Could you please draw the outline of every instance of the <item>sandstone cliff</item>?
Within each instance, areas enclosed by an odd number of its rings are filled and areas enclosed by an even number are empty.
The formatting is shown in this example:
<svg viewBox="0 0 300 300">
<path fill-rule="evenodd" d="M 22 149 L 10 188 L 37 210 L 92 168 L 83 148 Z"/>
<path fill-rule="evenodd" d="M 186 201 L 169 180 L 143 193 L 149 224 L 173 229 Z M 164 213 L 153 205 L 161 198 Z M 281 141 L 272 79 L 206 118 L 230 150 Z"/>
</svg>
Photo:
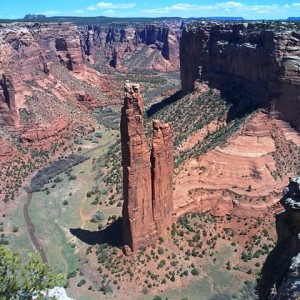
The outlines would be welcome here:
<svg viewBox="0 0 300 300">
<path fill-rule="evenodd" d="M 172 192 L 173 166 L 173 151 L 172 132 L 169 124 L 160 124 L 158 120 L 153 122 L 153 145 L 150 165 L 150 155 L 143 125 L 143 104 L 138 84 L 125 83 L 125 91 L 124 104 L 121 115 L 121 135 L 123 178 L 123 194 L 124 200 L 122 216 L 123 218 L 123 240 L 125 252 L 127 254 L 144 246 L 151 244 L 166 231 L 167 226 L 171 225 L 171 218 L 173 207 Z"/>
<path fill-rule="evenodd" d="M 14 127 L 18 127 L 19 125 L 19 114 L 16 105 L 13 83 L 12 79 L 4 74 L 2 74 L 2 78 L 0 80 L 0 125 L 5 125 Z"/>
<path fill-rule="evenodd" d="M 47 74 L 49 72 L 48 68 L 48 64 L 52 62 L 59 62 L 64 65 L 70 70 L 76 72 L 82 71 L 84 66 L 84 59 L 80 36 L 75 26 L 69 23 L 54 23 L 50 24 L 36 23 L 17 23 L 13 24 L 2 24 L 0 31 L 1 42 L 0 51 L 0 63 L 3 70 L 14 74 L 14 80 L 17 82 L 23 80 L 31 80 L 34 75 L 41 71 Z"/>
<path fill-rule="evenodd" d="M 179 71 L 179 46 L 180 24 L 174 21 L 172 22 L 158 23 L 145 25 L 139 24 L 118 24 L 96 25 L 81 29 L 84 39 L 84 47 L 85 53 L 90 61 L 93 62 L 95 57 L 103 63 L 117 69 L 147 68 L 162 71 Z"/>
<path fill-rule="evenodd" d="M 17 127 L 20 122 L 19 110 L 23 105 L 25 99 L 24 95 L 28 94 L 28 89 L 25 84 L 29 82 L 33 82 L 44 78 L 49 75 L 49 67 L 51 63 L 60 63 L 69 70 L 77 73 L 83 71 L 84 67 L 84 58 L 79 33 L 74 25 L 66 23 L 62 24 L 58 23 L 49 24 L 29 23 L 16 23 L 12 24 L 2 24 L 0 30 L 0 66 L 1 70 L 0 97 L 0 119 L 2 124 Z"/>
<path fill-rule="evenodd" d="M 264 28 L 264 24 L 229 24 L 203 23 L 192 23 L 183 30 L 180 42 L 180 56 L 182 89 L 186 91 L 194 90 L 196 81 L 207 81 L 210 87 L 215 87 L 225 94 L 230 90 L 229 102 L 237 98 L 239 109 L 245 109 L 260 106 L 268 107 L 273 113 L 277 112 L 281 118 L 292 123 L 295 127 L 299 128 L 300 124 L 299 112 L 300 102 L 298 97 L 300 84 L 299 72 L 300 36 L 298 30 L 286 29 Z"/>
<path fill-rule="evenodd" d="M 89 110 L 108 104 L 116 90 L 109 75 L 104 76 L 90 68 L 86 64 L 80 33 L 72 23 L 13 23 L 13 24 L 0 24 L 0 124 L 6 129 L 6 138 L 10 140 L 13 130 L 15 133 L 13 139 L 19 138 L 22 146 L 47 149 L 53 144 L 53 140 L 59 140 L 68 131 L 73 132 L 78 123 L 87 125 L 96 122 L 87 115 Z"/>
</svg>

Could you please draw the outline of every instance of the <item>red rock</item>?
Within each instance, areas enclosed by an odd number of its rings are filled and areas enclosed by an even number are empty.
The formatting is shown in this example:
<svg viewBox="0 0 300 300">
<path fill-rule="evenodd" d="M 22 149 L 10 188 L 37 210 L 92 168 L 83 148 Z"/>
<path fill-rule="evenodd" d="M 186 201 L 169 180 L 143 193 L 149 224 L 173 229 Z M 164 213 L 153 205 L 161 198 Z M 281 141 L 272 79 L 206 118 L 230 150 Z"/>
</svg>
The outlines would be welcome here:
<svg viewBox="0 0 300 300">
<path fill-rule="evenodd" d="M 122 155 L 123 177 L 123 194 L 124 200 L 122 216 L 123 216 L 123 236 L 124 250 L 125 254 L 131 253 L 128 249 L 135 251 L 140 248 L 151 244 L 164 233 L 168 225 L 170 225 L 173 206 L 172 194 L 173 162 L 173 153 L 172 132 L 169 124 L 161 124 L 156 120 L 153 125 L 154 130 L 153 141 L 153 145 L 150 164 L 150 156 L 146 137 L 144 132 L 143 119 L 143 105 L 138 83 L 134 84 L 126 83 L 124 105 L 122 109 L 121 122 L 121 135 Z"/>
<path fill-rule="evenodd" d="M 4 74 L 2 74 L 2 78 L 0 80 L 0 123 L 1 125 L 5 125 L 13 127 L 18 127 L 19 125 L 19 117 L 18 110 L 16 106 L 15 95 L 14 86 L 11 77 Z"/>
<path fill-rule="evenodd" d="M 10 157 L 11 156 L 13 152 L 13 148 L 8 142 L 4 141 L 1 141 L 0 139 L 0 161 L 6 161 L 8 157 Z"/>
<path fill-rule="evenodd" d="M 94 52 L 104 53 L 102 64 L 109 65 L 114 68 L 119 69 L 124 69 L 131 68 L 133 59 L 135 68 L 149 69 L 153 69 L 164 72 L 169 71 L 179 71 L 179 47 L 180 27 L 181 23 L 176 21 L 165 21 L 161 23 L 141 25 L 128 25 L 120 24 L 119 29 L 115 23 L 102 26 L 98 25 L 86 28 L 82 30 L 84 38 L 84 45 L 85 53 L 90 61 Z M 151 50 L 148 55 L 146 49 Z M 140 56 L 138 60 L 134 57 Z"/>
<path fill-rule="evenodd" d="M 171 224 L 171 218 L 173 210 L 173 175 L 174 171 L 173 150 L 172 130 L 170 124 L 162 124 L 157 120 L 153 120 L 153 136 L 151 157 L 152 177 L 153 208 L 154 220 L 156 225 L 157 231 L 162 233 L 166 230 L 167 226 Z"/>
<path fill-rule="evenodd" d="M 78 101 L 85 104 L 85 106 L 91 109 L 92 108 L 94 108 L 98 106 L 95 100 L 92 96 L 88 94 L 84 91 L 83 90 L 81 91 L 77 91 L 73 93 L 73 94 Z"/>
<path fill-rule="evenodd" d="M 78 73 L 84 70 L 84 58 L 80 35 L 75 26 L 69 23 L 53 23 L 49 24 L 29 23 L 15 23 L 13 24 L 2 24 L 0 34 L 0 58 L 1 62 L 0 97 L 0 124 L 18 129 L 20 125 L 19 113 L 19 109 L 24 107 L 25 95 L 31 94 L 24 82 L 33 82 L 48 77 L 50 64 L 59 62 L 69 70 Z"/>
<path fill-rule="evenodd" d="M 233 91 L 236 98 L 242 99 L 239 103 L 237 108 L 254 107 L 258 105 L 269 108 L 271 112 L 279 112 L 279 116 L 284 120 L 292 123 L 296 128 L 300 128 L 300 102 L 298 98 L 300 86 L 299 70 L 300 58 L 300 36 L 296 28 L 280 31 L 275 28 L 258 29 L 256 24 L 228 24 L 206 23 L 192 23 L 183 30 L 180 42 L 180 66 L 182 89 L 189 92 L 195 88 L 195 82 L 200 80 L 208 83 L 210 87 L 219 89 L 223 92 Z"/>
<path fill-rule="evenodd" d="M 142 99 L 139 89 L 139 85 L 125 84 L 125 94 L 124 105 L 122 109 L 121 122 L 122 163 L 123 167 L 123 186 L 124 202 L 122 216 L 123 214 L 123 239 L 124 245 L 127 245 L 134 251 L 141 247 L 146 245 L 153 241 L 152 235 L 155 230 L 152 208 L 151 178 L 150 163 L 150 156 L 146 137 L 144 133 L 143 121 L 142 116 L 143 112 Z"/>
<path fill-rule="evenodd" d="M 68 128 L 69 124 L 69 121 L 64 117 L 60 117 L 62 118 L 57 119 L 50 124 L 46 124 L 40 125 L 33 129 L 28 130 L 22 134 L 20 138 L 20 142 L 25 145 L 28 144 L 45 150 L 49 150 L 52 144 L 53 140 L 57 139 L 61 139 L 60 138 L 59 134 L 64 130 Z"/>
</svg>

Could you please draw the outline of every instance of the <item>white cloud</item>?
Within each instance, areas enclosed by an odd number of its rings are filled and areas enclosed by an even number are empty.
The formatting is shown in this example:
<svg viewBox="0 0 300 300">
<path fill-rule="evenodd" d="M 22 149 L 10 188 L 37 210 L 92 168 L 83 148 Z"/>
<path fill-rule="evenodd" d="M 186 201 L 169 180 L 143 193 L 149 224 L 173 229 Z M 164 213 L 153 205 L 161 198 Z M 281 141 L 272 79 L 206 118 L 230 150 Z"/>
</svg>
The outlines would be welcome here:
<svg viewBox="0 0 300 300">
<path fill-rule="evenodd" d="M 215 6 L 219 8 L 223 8 L 227 9 L 234 8 L 240 8 L 245 6 L 245 5 L 239 2 L 229 1 L 230 2 L 220 3 L 216 3 L 216 5 Z"/>
<path fill-rule="evenodd" d="M 210 15 L 220 15 L 224 14 L 228 15 L 230 14 L 234 16 L 245 16 L 251 14 L 255 19 L 255 14 L 268 14 L 272 17 L 275 17 L 275 14 L 278 15 L 284 10 L 286 11 L 288 9 L 292 6 L 300 8 L 300 2 L 294 3 L 291 5 L 282 5 L 276 4 L 262 5 L 256 5 L 246 4 L 241 2 L 235 1 L 229 1 L 225 2 L 220 2 L 212 3 L 209 5 L 200 5 L 184 3 L 179 2 L 171 6 L 159 7 L 161 8 L 146 9 L 141 12 L 152 15 L 158 14 L 163 15 L 163 14 L 182 15 L 187 15 L 188 12 L 192 12 L 194 16 L 199 15 L 205 16 Z"/>
<path fill-rule="evenodd" d="M 174 10 L 179 11 L 185 12 L 206 11 L 216 10 L 223 9 L 227 9 L 236 8 L 234 9 L 245 7 L 243 6 L 246 6 L 239 2 L 229 1 L 230 2 L 214 3 L 216 4 L 206 5 L 199 5 L 183 3 L 178 3 L 171 6 L 164 7 L 152 9 L 143 10 L 143 12 L 153 14 L 158 13 L 162 14 L 165 13 L 169 13 Z"/>
<path fill-rule="evenodd" d="M 87 10 L 92 11 L 97 9 L 93 6 L 89 6 L 88 8 L 87 6 Z"/>
<path fill-rule="evenodd" d="M 49 10 L 45 11 L 39 13 L 47 16 L 51 16 L 55 15 L 62 14 L 62 11 L 52 10 Z"/>
<path fill-rule="evenodd" d="M 92 6 L 87 7 L 87 10 L 93 11 L 96 10 L 106 9 L 106 11 L 110 11 L 113 9 L 128 9 L 132 8 L 136 6 L 136 3 L 125 3 L 115 4 L 111 2 L 100 2 L 94 5 L 90 5 Z"/>
<path fill-rule="evenodd" d="M 268 14 L 269 12 L 270 11 L 265 11 L 261 10 L 256 12 L 259 14 Z"/>
<path fill-rule="evenodd" d="M 121 8 L 128 9 L 132 8 L 136 6 L 136 3 L 123 3 L 125 4 L 120 4 L 115 7 L 117 8 Z"/>
<path fill-rule="evenodd" d="M 272 4 L 274 5 L 258 5 L 248 6 L 248 9 L 254 11 L 266 11 L 270 13 L 271 12 L 277 11 L 281 8 L 276 4 Z"/>
<path fill-rule="evenodd" d="M 170 9 L 181 10 L 185 10 L 189 11 L 194 9 L 197 6 L 195 5 L 187 4 L 183 3 L 180 3 L 176 4 L 170 7 Z"/>
<path fill-rule="evenodd" d="M 96 7 L 99 8 L 111 8 L 115 6 L 110 2 L 100 2 L 96 4 Z"/>
<path fill-rule="evenodd" d="M 102 14 L 112 14 L 116 12 L 113 10 L 107 10 L 102 12 L 104 13 Z"/>
<path fill-rule="evenodd" d="M 198 11 L 211 10 L 215 9 L 215 6 L 207 5 L 195 5 L 183 3 L 178 3 L 171 6 L 164 7 L 160 8 L 150 9 L 143 10 L 144 13 L 155 14 L 167 14 L 173 11 L 190 12 Z"/>
<path fill-rule="evenodd" d="M 78 13 L 84 13 L 84 10 L 79 9 L 74 12 Z"/>
</svg>

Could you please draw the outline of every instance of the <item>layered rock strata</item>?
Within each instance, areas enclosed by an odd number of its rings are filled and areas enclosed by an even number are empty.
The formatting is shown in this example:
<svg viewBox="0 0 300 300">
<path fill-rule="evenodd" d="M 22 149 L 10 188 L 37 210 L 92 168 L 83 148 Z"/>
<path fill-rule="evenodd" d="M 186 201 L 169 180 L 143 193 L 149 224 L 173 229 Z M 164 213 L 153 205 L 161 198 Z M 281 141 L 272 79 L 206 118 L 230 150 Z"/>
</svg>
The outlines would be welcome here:
<svg viewBox="0 0 300 300">
<path fill-rule="evenodd" d="M 81 29 L 84 39 L 84 49 L 89 61 L 93 62 L 95 53 L 105 53 L 104 61 L 108 57 L 108 65 L 117 69 L 143 68 L 155 69 L 161 71 L 179 71 L 179 49 L 180 23 L 176 21 L 169 21 L 169 22 L 149 24 L 118 24 L 96 25 Z"/>
<path fill-rule="evenodd" d="M 15 93 L 12 79 L 4 74 L 2 74 L 2 78 L 0 78 L 0 125 L 5 125 L 14 127 L 18 127 L 19 125 L 19 115 L 17 107 L 16 108 Z"/>
<path fill-rule="evenodd" d="M 174 170 L 173 153 L 173 149 L 172 130 L 170 124 L 161 124 L 159 120 L 153 120 L 153 134 L 151 158 L 152 191 L 153 209 L 154 220 L 158 231 L 163 233 L 166 229 L 165 225 L 171 223 L 171 217 L 173 209 L 173 189 L 172 191 L 173 183 L 173 174 Z"/>
<path fill-rule="evenodd" d="M 42 82 L 49 79 L 49 82 L 54 81 L 49 69 L 51 63 L 59 63 L 69 70 L 75 73 L 80 73 L 85 69 L 85 65 L 83 49 L 80 34 L 75 26 L 69 23 L 53 23 L 49 24 L 39 23 L 14 23 L 12 24 L 1 24 L 0 29 L 0 124 L 18 129 L 21 122 L 19 113 L 19 109 L 24 108 L 25 97 L 33 93 L 27 86 L 32 86 L 32 89 L 38 89 L 37 81 Z"/>
<path fill-rule="evenodd" d="M 84 59 L 83 48 L 81 45 L 81 40 L 80 35 L 77 29 L 73 24 L 67 23 L 53 23 L 49 24 L 37 23 L 16 23 L 14 24 L 2 24 L 0 31 L 0 62 L 2 69 L 13 74 L 16 82 L 23 80 L 32 80 L 33 75 L 37 76 L 38 72 L 49 73 L 48 64 L 54 62 L 59 62 L 71 71 L 80 72 L 84 69 Z"/>
<path fill-rule="evenodd" d="M 172 195 L 173 163 L 173 153 L 172 132 L 170 124 L 161 124 L 156 120 L 153 124 L 154 133 L 153 136 L 153 146 L 150 159 L 150 154 L 146 137 L 144 132 L 143 119 L 143 104 L 138 84 L 125 83 L 125 91 L 124 104 L 121 115 L 121 134 L 123 177 L 123 192 L 124 202 L 122 215 L 123 217 L 123 238 L 125 253 L 129 253 L 154 242 L 157 238 L 163 234 L 168 225 L 170 225 L 172 210 L 173 210 Z"/>
<path fill-rule="evenodd" d="M 300 85 L 299 69 L 300 61 L 300 36 L 298 30 L 287 28 L 284 24 L 280 27 L 268 27 L 263 23 L 224 24 L 202 22 L 191 24 L 184 29 L 180 41 L 180 57 L 182 89 L 186 91 L 194 90 L 197 81 L 205 81 L 211 87 L 220 89 L 226 95 L 230 91 L 229 101 L 238 100 L 234 103 L 240 110 L 258 106 L 268 107 L 270 111 L 278 114 L 283 120 L 291 122 L 296 128 L 300 127 L 299 111 L 300 107 L 299 93 Z"/>
</svg>

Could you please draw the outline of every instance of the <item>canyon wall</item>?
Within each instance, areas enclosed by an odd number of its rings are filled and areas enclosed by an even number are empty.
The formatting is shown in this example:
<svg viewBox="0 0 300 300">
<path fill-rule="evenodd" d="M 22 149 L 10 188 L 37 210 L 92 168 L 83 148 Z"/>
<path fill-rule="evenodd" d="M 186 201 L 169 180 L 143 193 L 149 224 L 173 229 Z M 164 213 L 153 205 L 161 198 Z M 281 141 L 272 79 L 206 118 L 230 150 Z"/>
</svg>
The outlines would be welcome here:
<svg viewBox="0 0 300 300">
<path fill-rule="evenodd" d="M 103 60 L 106 60 L 110 66 L 119 69 L 145 68 L 149 69 L 153 69 L 161 71 L 179 71 L 179 50 L 180 22 L 171 21 L 144 25 L 139 23 L 127 24 L 113 24 L 88 26 L 87 28 L 80 28 L 84 38 L 84 47 L 85 53 L 90 61 L 93 61 L 95 56 L 99 53 L 104 54 Z"/>
<path fill-rule="evenodd" d="M 300 128 L 300 119 L 299 115 L 300 103 L 299 95 L 300 87 L 299 67 L 300 61 L 300 33 L 296 30 L 285 28 L 268 28 L 263 23 L 223 24 L 199 22 L 190 24 L 183 29 L 180 45 L 180 57 L 182 89 L 186 91 L 194 90 L 196 82 L 203 81 L 208 83 L 210 87 L 219 89 L 232 102 L 236 100 L 238 108 L 244 110 L 259 106 L 267 107 L 281 118 L 293 124 L 296 128 Z"/>
<path fill-rule="evenodd" d="M 123 177 L 123 193 L 124 201 L 122 214 L 123 220 L 123 240 L 125 253 L 128 254 L 140 248 L 151 244 L 163 234 L 171 223 L 171 217 L 173 209 L 172 192 L 173 182 L 173 170 L 174 166 L 173 157 L 173 151 L 172 132 L 170 124 L 161 124 L 156 119 L 153 123 L 153 136 L 151 158 L 146 137 L 144 132 L 143 119 L 143 104 L 138 84 L 125 83 L 125 91 L 124 104 L 121 114 L 121 141 L 122 155 Z"/>
<path fill-rule="evenodd" d="M 262 270 L 261 279 L 258 286 L 260 300 L 270 299 L 270 298 L 278 300 L 291 299 L 299 299 L 300 295 L 300 211 L 300 176 L 290 178 L 289 184 L 283 191 L 283 196 L 280 201 L 281 205 L 285 209 L 276 215 L 276 226 L 278 238 L 277 244 L 268 256 Z"/>
<path fill-rule="evenodd" d="M 16 106 L 14 89 L 13 82 L 12 78 L 9 77 L 4 74 L 2 74 L 2 78 L 0 80 L 0 125 L 6 125 L 10 127 L 18 127 L 19 125 L 19 114 Z"/>
<path fill-rule="evenodd" d="M 59 63 L 69 70 L 79 74 L 84 68 L 84 56 L 79 33 L 74 25 L 67 23 L 54 23 L 50 24 L 34 23 L 14 23 L 12 24 L 0 24 L 0 31 L 0 124 L 12 127 L 18 129 L 20 122 L 19 109 L 22 107 L 25 100 L 25 95 L 30 95 L 27 85 L 35 81 L 42 80 L 49 75 L 49 67 L 51 63 Z"/>
<path fill-rule="evenodd" d="M 11 24 L 1 24 L 0 31 L 0 63 L 2 72 L 13 74 L 14 81 L 18 82 L 22 80 L 30 80 L 40 72 L 47 74 L 49 72 L 48 68 L 48 64 L 52 62 L 59 62 L 71 71 L 78 72 L 82 71 L 84 66 L 84 56 L 79 33 L 75 25 L 68 23 L 53 23 L 49 24 L 41 23 L 15 23 Z"/>
</svg>

